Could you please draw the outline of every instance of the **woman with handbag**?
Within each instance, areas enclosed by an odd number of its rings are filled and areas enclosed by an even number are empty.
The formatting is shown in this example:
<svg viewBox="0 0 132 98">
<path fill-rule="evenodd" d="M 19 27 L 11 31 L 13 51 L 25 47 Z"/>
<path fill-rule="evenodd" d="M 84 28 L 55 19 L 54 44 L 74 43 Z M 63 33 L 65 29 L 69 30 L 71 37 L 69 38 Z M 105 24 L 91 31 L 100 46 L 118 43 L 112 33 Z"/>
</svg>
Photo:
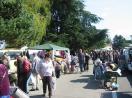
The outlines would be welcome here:
<svg viewBox="0 0 132 98">
<path fill-rule="evenodd" d="M 54 72 L 53 62 L 52 61 L 49 54 L 47 54 L 49 53 L 45 54 L 45 58 L 41 61 L 40 62 L 40 66 L 38 71 L 42 79 L 43 85 L 43 92 L 45 98 L 45 96 L 47 87 L 48 85 L 49 97 L 50 98 L 51 98 L 52 94 L 52 76 Z"/>
</svg>

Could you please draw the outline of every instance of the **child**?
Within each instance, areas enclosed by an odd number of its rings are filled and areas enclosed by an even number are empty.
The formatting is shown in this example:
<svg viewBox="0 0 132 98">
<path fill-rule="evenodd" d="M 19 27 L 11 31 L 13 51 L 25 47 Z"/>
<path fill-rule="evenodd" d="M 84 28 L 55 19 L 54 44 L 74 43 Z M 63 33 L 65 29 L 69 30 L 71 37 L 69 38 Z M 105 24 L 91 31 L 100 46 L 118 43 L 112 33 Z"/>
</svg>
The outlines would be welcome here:
<svg viewBox="0 0 132 98">
<path fill-rule="evenodd" d="M 119 87 L 119 83 L 118 85 L 115 77 L 112 77 L 111 80 L 111 87 L 108 89 L 113 90 L 117 90 Z"/>
</svg>

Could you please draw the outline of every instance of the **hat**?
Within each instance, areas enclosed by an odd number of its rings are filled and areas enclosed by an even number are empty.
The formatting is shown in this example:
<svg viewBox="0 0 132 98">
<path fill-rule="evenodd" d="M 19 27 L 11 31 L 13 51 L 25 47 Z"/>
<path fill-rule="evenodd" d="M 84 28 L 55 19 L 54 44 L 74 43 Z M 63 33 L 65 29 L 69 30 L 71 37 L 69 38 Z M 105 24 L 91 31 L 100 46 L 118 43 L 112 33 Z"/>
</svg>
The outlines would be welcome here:
<svg viewBox="0 0 132 98">
<path fill-rule="evenodd" d="M 111 68 L 111 69 L 115 69 L 116 67 L 116 65 L 114 64 L 110 64 Z"/>
</svg>

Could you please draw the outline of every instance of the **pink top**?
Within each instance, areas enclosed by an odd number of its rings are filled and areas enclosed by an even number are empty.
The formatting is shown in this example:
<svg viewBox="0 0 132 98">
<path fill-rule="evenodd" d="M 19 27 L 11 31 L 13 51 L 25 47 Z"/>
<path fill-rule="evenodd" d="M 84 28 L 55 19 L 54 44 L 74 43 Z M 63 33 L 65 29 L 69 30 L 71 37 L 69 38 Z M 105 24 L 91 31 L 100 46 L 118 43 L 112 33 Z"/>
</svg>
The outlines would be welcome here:
<svg viewBox="0 0 132 98">
<path fill-rule="evenodd" d="M 0 64 L 0 96 L 7 95 L 9 95 L 9 87 L 10 85 L 8 76 L 8 72 L 7 68 L 4 64 Z"/>
</svg>

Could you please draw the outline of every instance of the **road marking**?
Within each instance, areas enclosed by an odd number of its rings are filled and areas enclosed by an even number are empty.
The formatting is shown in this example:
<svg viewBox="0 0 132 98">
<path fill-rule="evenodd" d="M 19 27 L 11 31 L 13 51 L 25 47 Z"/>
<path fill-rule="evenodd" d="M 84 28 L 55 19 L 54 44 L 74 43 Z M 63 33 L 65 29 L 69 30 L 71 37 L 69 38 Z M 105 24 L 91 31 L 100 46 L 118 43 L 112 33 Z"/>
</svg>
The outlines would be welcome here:
<svg viewBox="0 0 132 98">
<path fill-rule="evenodd" d="M 112 98 L 117 98 L 117 94 L 116 91 L 112 91 Z"/>
</svg>

